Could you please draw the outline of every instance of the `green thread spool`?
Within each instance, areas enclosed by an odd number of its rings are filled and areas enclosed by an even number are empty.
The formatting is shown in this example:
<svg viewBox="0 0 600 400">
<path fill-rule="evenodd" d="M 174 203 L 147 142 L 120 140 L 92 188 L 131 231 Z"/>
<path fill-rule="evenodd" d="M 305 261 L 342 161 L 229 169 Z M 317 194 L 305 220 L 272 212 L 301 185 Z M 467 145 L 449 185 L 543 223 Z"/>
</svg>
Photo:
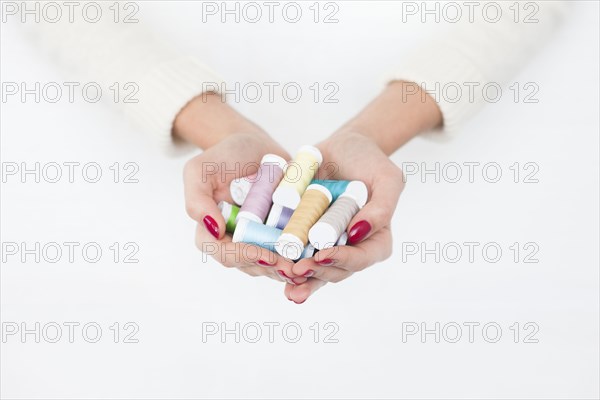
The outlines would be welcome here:
<svg viewBox="0 0 600 400">
<path fill-rule="evenodd" d="M 218 206 L 226 222 L 226 232 L 231 233 L 235 232 L 236 224 L 236 218 L 240 209 L 241 208 L 237 206 L 224 201 L 218 202 Z"/>
</svg>

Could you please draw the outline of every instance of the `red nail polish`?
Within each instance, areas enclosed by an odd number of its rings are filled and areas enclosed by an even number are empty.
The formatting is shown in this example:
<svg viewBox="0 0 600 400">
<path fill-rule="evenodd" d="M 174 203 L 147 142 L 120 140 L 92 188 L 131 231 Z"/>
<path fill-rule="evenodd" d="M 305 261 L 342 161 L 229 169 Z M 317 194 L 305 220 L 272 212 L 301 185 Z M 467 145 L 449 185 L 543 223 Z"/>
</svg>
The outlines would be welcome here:
<svg viewBox="0 0 600 400">
<path fill-rule="evenodd" d="M 348 243 L 351 245 L 355 244 L 363 240 L 368 234 L 371 230 L 371 226 L 368 221 L 363 220 L 358 222 L 353 226 L 349 232 L 348 239 Z"/>
<path fill-rule="evenodd" d="M 260 259 L 257 262 L 259 265 L 267 267 L 273 266 L 275 264 L 271 264 L 267 262 Z"/>
<path fill-rule="evenodd" d="M 329 259 L 325 259 L 323 260 L 317 262 L 317 263 L 322 266 L 329 266 L 333 265 L 334 261 L 335 260 Z"/>
<path fill-rule="evenodd" d="M 219 228 L 217 222 L 210 216 L 208 215 L 203 218 L 203 221 L 207 230 L 217 239 L 219 238 Z"/>
<path fill-rule="evenodd" d="M 314 275 L 314 271 L 312 270 L 307 270 L 303 275 L 303 277 L 308 278 L 312 277 Z"/>
</svg>

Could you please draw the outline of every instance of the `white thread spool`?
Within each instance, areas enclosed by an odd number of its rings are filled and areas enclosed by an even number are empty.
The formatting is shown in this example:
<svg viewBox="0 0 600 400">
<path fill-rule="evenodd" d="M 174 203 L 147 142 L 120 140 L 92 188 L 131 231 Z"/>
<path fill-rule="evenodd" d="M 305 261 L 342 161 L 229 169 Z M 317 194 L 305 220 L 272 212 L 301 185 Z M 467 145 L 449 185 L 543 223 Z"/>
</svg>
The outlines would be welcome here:
<svg viewBox="0 0 600 400">
<path fill-rule="evenodd" d="M 312 245 L 319 250 L 333 247 L 345 231 L 352 218 L 366 203 L 368 196 L 368 191 L 366 185 L 360 181 L 351 181 L 345 191 L 310 229 L 308 235 L 309 240 Z"/>
</svg>

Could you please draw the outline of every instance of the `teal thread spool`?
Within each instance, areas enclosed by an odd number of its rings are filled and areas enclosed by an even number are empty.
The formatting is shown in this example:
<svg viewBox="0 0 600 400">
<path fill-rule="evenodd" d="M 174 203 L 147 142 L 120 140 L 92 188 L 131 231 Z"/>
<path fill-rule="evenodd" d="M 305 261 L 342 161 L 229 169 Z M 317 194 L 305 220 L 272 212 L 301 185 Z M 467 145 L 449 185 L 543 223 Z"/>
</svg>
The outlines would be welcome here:
<svg viewBox="0 0 600 400">
<path fill-rule="evenodd" d="M 346 180 L 316 180 L 316 179 L 311 182 L 311 184 L 319 184 L 326 187 L 330 191 L 332 195 L 332 202 L 334 202 L 340 195 L 344 193 L 350 181 Z"/>
<path fill-rule="evenodd" d="M 238 221 L 234 232 L 232 241 L 251 244 L 264 248 L 272 252 L 275 252 L 275 245 L 281 235 L 282 230 L 268 226 L 243 218 Z"/>
<path fill-rule="evenodd" d="M 237 206 L 224 201 L 218 202 L 218 207 L 221 211 L 222 215 L 226 222 L 226 232 L 231 233 L 235 232 L 236 226 L 236 218 L 240 209 L 241 208 Z"/>
</svg>

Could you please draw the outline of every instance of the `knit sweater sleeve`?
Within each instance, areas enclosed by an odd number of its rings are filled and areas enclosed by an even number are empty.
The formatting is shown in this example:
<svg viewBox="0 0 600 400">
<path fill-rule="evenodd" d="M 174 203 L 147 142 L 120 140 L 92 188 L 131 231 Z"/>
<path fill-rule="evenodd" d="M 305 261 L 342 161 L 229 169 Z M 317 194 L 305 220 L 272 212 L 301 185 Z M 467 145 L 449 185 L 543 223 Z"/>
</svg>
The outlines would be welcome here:
<svg viewBox="0 0 600 400">
<path fill-rule="evenodd" d="M 62 66 L 80 76 L 99 84 L 104 92 L 103 98 L 107 98 L 143 131 L 167 148 L 172 146 L 172 125 L 178 112 L 192 99 L 206 91 L 218 91 L 223 80 L 196 58 L 179 52 L 162 39 L 139 23 L 114 23 L 108 2 L 100 2 L 103 16 L 98 22 L 93 23 L 80 19 L 70 22 L 64 18 L 55 24 L 44 21 L 34 24 L 25 24 L 24 29 L 43 52 L 50 53 Z M 116 82 L 119 86 L 120 100 L 113 102 L 114 92 L 110 89 Z"/>
<path fill-rule="evenodd" d="M 399 80 L 416 83 L 436 100 L 443 115 L 444 131 L 452 133 L 459 127 L 486 102 L 485 85 L 501 86 L 508 82 L 549 36 L 564 16 L 568 8 L 566 1 L 545 1 L 541 2 L 518 3 L 512 2 L 478 2 L 478 7 L 473 11 L 471 20 L 468 15 L 463 15 L 457 23 L 449 23 L 445 32 L 419 44 L 417 49 L 404 56 L 401 65 L 388 76 L 388 81 Z M 418 19 L 420 14 L 413 14 L 418 10 L 411 9 L 409 14 Z M 520 8 L 520 13 L 517 17 L 515 6 Z M 420 7 L 427 7 L 422 2 Z"/>
</svg>

